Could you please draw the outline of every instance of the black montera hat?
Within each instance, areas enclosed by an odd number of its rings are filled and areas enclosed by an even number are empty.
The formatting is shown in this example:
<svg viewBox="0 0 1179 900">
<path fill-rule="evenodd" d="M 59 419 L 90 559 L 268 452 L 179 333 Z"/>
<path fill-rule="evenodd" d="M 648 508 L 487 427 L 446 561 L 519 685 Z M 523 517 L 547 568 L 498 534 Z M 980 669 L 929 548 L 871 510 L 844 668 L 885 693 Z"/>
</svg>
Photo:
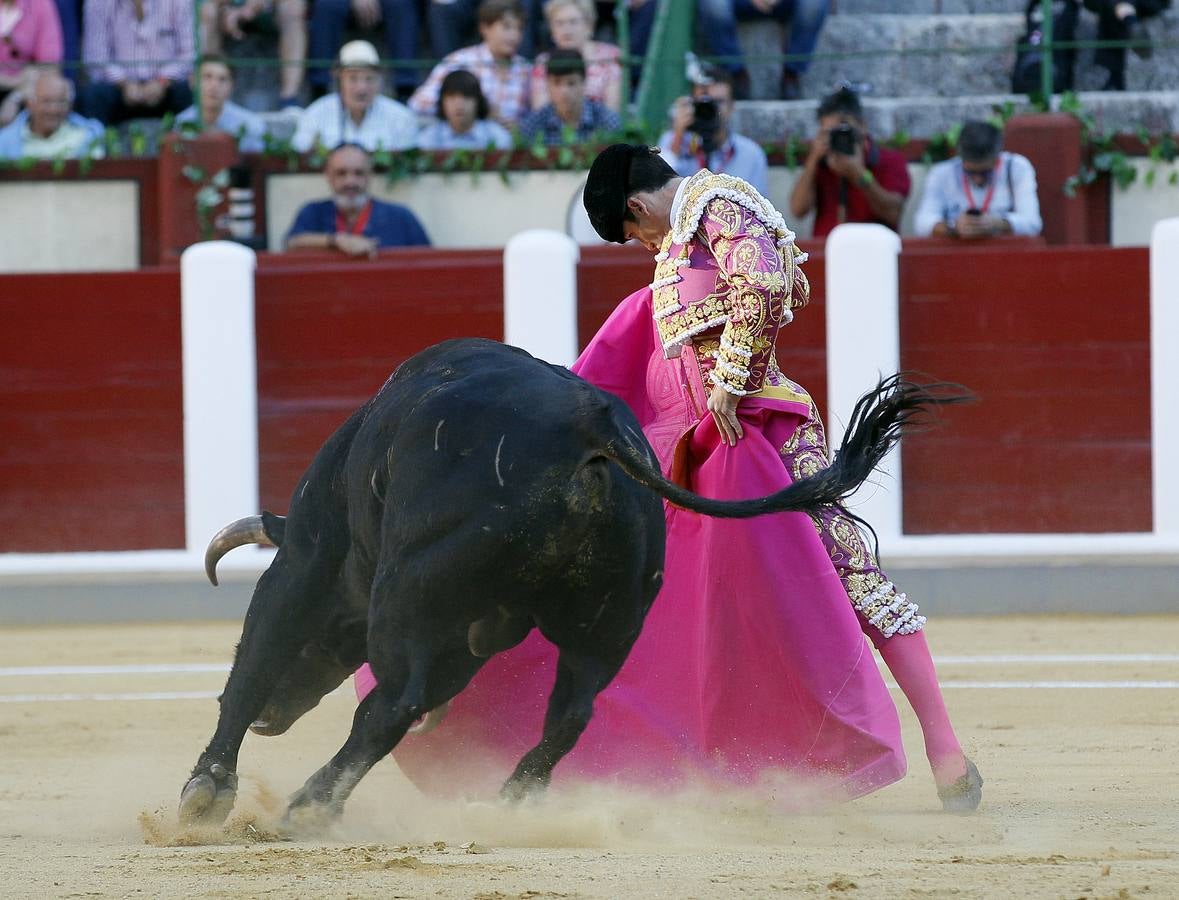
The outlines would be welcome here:
<svg viewBox="0 0 1179 900">
<path fill-rule="evenodd" d="M 638 155 L 648 155 L 651 151 L 646 145 L 620 144 L 610 145 L 597 156 L 590 168 L 583 196 L 583 203 L 593 228 L 603 240 L 618 243 L 626 243 L 623 226 L 626 213 L 630 165 L 633 158 Z"/>
</svg>

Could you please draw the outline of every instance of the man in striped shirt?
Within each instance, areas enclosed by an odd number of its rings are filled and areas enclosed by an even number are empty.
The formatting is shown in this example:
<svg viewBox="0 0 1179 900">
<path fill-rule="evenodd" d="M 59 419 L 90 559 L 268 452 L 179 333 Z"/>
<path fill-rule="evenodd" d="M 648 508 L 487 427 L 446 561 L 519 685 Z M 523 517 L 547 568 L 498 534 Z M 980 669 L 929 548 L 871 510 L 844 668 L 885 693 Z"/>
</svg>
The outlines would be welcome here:
<svg viewBox="0 0 1179 900">
<path fill-rule="evenodd" d="M 381 83 L 378 54 L 374 46 L 367 41 L 357 40 L 345 44 L 341 49 L 337 68 L 338 92 L 327 95 L 309 105 L 301 115 L 290 146 L 298 152 L 307 152 L 317 145 L 326 149 L 332 149 L 344 143 L 356 144 L 368 151 L 405 149 L 415 145 L 418 121 L 406 106 L 380 93 Z"/>
<path fill-rule="evenodd" d="M 523 35 L 524 15 L 520 0 L 483 0 L 478 10 L 478 24 L 483 43 L 460 49 L 446 56 L 432 71 L 426 82 L 410 98 L 410 107 L 422 116 L 432 116 L 437 108 L 439 91 L 443 80 L 452 70 L 465 69 L 476 74 L 489 104 L 492 118 L 508 129 L 513 129 L 528 110 L 531 69 L 527 61 L 517 54 Z"/>
<path fill-rule="evenodd" d="M 89 115 L 109 125 L 133 118 L 154 117 L 169 112 L 178 113 L 192 104 L 192 95 L 188 80 L 194 62 L 192 5 L 184 0 L 86 0 L 84 11 L 84 35 L 83 58 L 90 80 L 84 104 Z"/>
</svg>

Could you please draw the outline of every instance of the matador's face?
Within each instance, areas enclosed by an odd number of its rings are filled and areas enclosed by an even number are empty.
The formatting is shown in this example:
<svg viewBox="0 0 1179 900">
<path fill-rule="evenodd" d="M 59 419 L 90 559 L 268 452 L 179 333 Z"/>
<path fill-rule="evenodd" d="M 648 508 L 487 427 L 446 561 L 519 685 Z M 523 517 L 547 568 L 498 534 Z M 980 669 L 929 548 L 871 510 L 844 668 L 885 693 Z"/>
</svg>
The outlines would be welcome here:
<svg viewBox="0 0 1179 900">
<path fill-rule="evenodd" d="M 653 193 L 642 192 L 627 199 L 628 217 L 623 224 L 623 232 L 626 239 L 638 241 L 654 254 L 658 252 L 670 228 L 670 208 L 665 210 L 657 197 Z"/>
</svg>

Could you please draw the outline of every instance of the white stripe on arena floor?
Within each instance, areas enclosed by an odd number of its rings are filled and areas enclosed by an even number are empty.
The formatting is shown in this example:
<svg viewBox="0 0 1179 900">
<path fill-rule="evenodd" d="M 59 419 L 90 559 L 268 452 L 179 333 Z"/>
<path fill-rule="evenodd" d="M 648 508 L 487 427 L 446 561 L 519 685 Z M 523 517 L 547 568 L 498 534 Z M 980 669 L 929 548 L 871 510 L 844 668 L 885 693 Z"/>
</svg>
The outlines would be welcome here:
<svg viewBox="0 0 1179 900">
<path fill-rule="evenodd" d="M 980 665 L 1013 664 L 1045 665 L 1066 663 L 1082 664 L 1179 663 L 1179 654 L 996 654 L 934 657 L 938 665 Z M 30 677 L 226 673 L 230 666 L 221 663 L 164 664 L 127 664 L 121 665 L 0 667 L 0 677 Z M 1076 690 L 1104 689 L 1123 690 L 1154 689 L 1179 690 L 1179 680 L 1008 680 L 966 681 L 943 680 L 942 687 L 947 690 L 962 689 L 1007 690 L 1067 689 Z M 149 692 L 65 693 L 29 693 L 0 695 L 0 703 L 117 702 L 189 700 L 204 700 L 217 698 L 219 691 L 153 691 Z M 889 683 L 890 689 L 898 689 L 895 684 Z"/>
<path fill-rule="evenodd" d="M 1054 664 L 1179 663 L 1179 654 L 995 654 L 991 655 L 960 655 L 934 656 L 935 665 Z M 91 675 L 220 673 L 228 673 L 230 665 L 222 663 L 165 664 L 140 664 L 73 666 L 0 667 L 0 677 L 74 676 Z"/>
<path fill-rule="evenodd" d="M 95 702 L 115 701 L 120 702 L 185 700 L 204 700 L 216 698 L 220 691 L 177 691 L 173 692 L 161 692 L 27 694 L 0 695 L 0 704 L 11 703 Z M 941 686 L 944 690 L 963 689 L 1077 689 L 1158 689 L 1179 690 L 1179 681 L 942 681 Z M 894 691 L 899 689 L 895 683 L 889 683 L 889 688 Z"/>
</svg>

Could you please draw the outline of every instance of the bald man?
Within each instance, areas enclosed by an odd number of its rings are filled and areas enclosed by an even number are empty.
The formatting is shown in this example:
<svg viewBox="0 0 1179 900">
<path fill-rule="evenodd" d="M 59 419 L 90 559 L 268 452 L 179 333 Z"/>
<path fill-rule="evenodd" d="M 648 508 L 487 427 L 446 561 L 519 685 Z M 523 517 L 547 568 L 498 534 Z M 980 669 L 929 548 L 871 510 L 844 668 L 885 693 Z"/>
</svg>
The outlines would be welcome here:
<svg viewBox="0 0 1179 900">
<path fill-rule="evenodd" d="M 48 67 L 31 75 L 27 91 L 27 108 L 16 117 L 11 124 L 0 131 L 0 159 L 36 158 L 41 159 L 71 159 L 87 156 L 102 156 L 101 139 L 104 129 L 101 123 L 70 111 L 75 96 L 73 85 L 56 70 Z"/>
</svg>

